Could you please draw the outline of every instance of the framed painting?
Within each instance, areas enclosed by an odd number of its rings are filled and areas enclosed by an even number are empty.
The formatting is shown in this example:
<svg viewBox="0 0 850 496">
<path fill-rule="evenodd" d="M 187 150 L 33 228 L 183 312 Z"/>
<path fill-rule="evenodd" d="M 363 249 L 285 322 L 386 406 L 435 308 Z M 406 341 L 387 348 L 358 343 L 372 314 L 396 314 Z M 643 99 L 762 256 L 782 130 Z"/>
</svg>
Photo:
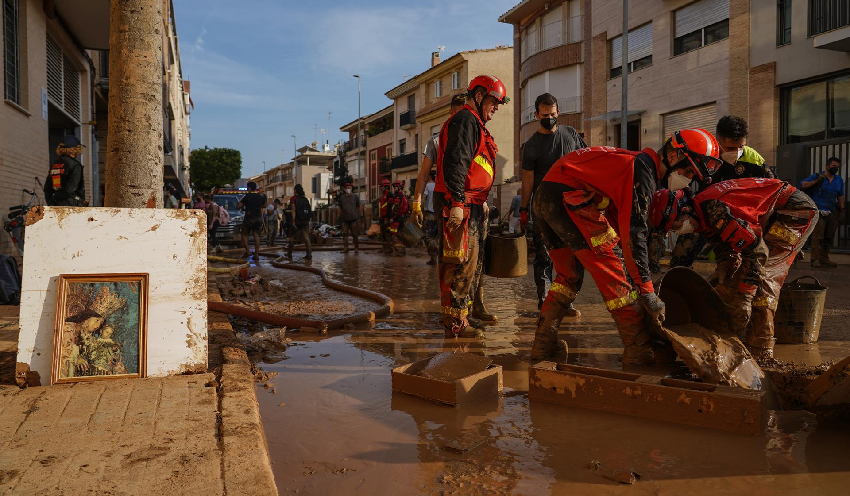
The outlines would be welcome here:
<svg viewBox="0 0 850 496">
<path fill-rule="evenodd" d="M 148 290 L 148 274 L 134 273 L 130 274 L 107 274 L 61 275 L 59 279 L 58 302 L 53 353 L 52 384 L 120 378 L 146 377 L 146 353 Z"/>
</svg>

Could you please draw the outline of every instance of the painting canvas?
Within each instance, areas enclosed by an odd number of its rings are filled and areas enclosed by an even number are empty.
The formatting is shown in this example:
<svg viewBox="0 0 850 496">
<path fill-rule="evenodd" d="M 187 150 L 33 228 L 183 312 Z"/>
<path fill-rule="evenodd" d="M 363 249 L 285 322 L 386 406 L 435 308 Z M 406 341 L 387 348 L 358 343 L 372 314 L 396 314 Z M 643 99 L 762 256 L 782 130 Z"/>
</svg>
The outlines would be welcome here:
<svg viewBox="0 0 850 496">
<path fill-rule="evenodd" d="M 145 377 L 148 274 L 93 274 L 89 275 L 60 275 L 55 341 L 54 346 L 52 383 L 57 383 L 132 377 Z"/>
</svg>

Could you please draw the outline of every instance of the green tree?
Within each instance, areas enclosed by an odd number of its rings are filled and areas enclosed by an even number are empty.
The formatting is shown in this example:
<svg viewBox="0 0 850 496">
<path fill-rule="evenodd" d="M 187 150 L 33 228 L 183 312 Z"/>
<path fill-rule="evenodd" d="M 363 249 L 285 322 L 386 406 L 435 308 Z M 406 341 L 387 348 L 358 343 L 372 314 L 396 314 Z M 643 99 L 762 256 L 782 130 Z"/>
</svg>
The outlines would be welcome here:
<svg viewBox="0 0 850 496">
<path fill-rule="evenodd" d="M 214 188 L 233 183 L 241 177 L 242 160 L 240 151 L 228 148 L 210 148 L 206 146 L 204 148 L 193 150 L 190 155 L 190 180 L 194 189 L 198 191 L 210 191 Z"/>
</svg>

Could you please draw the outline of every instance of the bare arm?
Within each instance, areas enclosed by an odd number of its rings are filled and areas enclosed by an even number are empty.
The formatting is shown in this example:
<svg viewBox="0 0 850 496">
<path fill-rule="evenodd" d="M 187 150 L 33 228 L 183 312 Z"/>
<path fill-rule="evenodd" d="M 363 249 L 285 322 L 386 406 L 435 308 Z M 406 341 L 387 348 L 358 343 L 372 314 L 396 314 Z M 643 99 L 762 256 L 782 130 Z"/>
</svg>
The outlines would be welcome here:
<svg viewBox="0 0 850 496">
<path fill-rule="evenodd" d="M 844 195 L 837 197 L 838 203 L 838 208 L 843 210 L 845 206 L 845 197 Z"/>
<path fill-rule="evenodd" d="M 433 163 L 429 157 L 425 156 L 424 158 L 418 174 L 415 189 L 413 196 L 413 202 L 421 202 L 422 193 L 427 182 L 427 179 L 430 173 Z"/>
<path fill-rule="evenodd" d="M 530 198 L 533 187 L 534 179 L 534 171 L 528 170 L 523 170 L 522 182 L 521 205 L 524 208 L 528 208 Z"/>
<path fill-rule="evenodd" d="M 822 173 L 819 177 L 811 181 L 803 181 L 801 184 L 802 188 L 808 188 L 813 186 L 823 181 L 824 177 L 826 177 Z"/>
</svg>

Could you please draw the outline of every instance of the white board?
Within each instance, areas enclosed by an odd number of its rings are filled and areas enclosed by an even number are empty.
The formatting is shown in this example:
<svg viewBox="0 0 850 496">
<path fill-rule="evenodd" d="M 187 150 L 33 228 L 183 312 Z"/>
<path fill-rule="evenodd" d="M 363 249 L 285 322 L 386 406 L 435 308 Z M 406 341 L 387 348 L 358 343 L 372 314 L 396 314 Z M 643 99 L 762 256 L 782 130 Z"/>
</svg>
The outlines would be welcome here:
<svg viewBox="0 0 850 496">
<path fill-rule="evenodd" d="M 149 273 L 148 307 L 147 376 L 163 376 L 188 372 L 206 371 L 208 350 L 207 327 L 207 301 L 206 216 L 201 210 L 38 207 L 27 218 L 20 318 L 20 334 L 17 361 L 28 365 L 30 371 L 39 373 L 41 385 L 50 385 L 59 276 L 63 274 Z"/>
</svg>

